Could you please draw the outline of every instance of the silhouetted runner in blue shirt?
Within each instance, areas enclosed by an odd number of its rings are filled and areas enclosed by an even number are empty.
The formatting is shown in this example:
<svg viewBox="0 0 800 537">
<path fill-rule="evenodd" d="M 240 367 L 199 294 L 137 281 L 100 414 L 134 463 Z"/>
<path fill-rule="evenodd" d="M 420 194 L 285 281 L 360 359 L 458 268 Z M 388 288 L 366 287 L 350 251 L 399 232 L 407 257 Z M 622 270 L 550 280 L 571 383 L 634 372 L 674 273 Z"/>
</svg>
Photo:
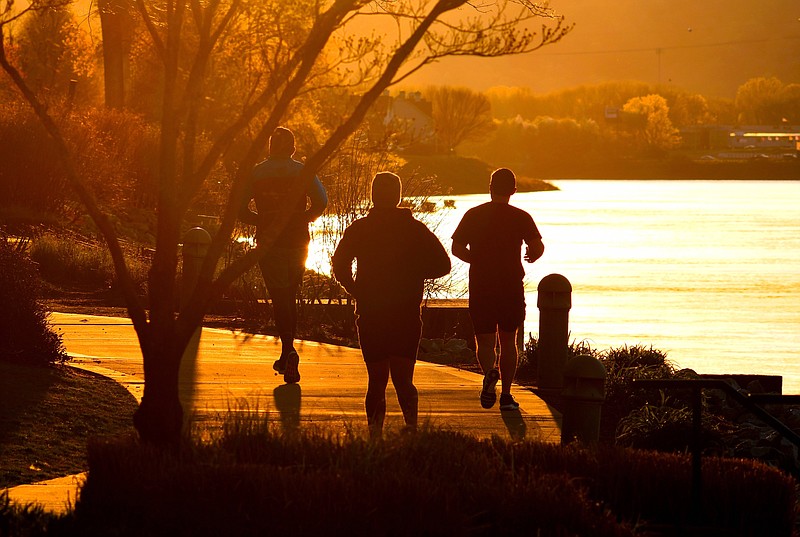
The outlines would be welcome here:
<svg viewBox="0 0 800 537">
<path fill-rule="evenodd" d="M 297 203 L 285 227 L 259 263 L 266 287 L 271 300 L 276 327 L 282 344 L 281 356 L 273 363 L 273 368 L 284 375 L 285 383 L 299 383 L 299 356 L 294 347 L 296 328 L 296 297 L 303 279 L 310 238 L 308 225 L 322 214 L 327 205 L 327 193 L 316 175 L 311 182 L 304 197 Z M 291 158 L 295 152 L 295 137 L 289 129 L 278 127 L 269 140 L 269 157 L 254 167 L 248 187 L 246 202 L 240 213 L 240 219 L 249 224 L 257 226 L 256 241 L 266 232 L 275 217 L 286 205 L 288 195 L 303 167 L 302 163 Z M 255 200 L 256 213 L 248 207 L 251 200 Z"/>
<path fill-rule="evenodd" d="M 372 184 L 372 201 L 374 206 L 366 217 L 355 221 L 346 230 L 336 249 L 332 263 L 334 276 L 356 300 L 356 321 L 360 345 L 369 376 L 365 406 L 371 437 L 381 436 L 386 410 L 386 389 L 390 374 L 407 428 L 416 429 L 418 415 L 418 392 L 412 381 L 422 327 L 421 308 L 425 280 L 443 276 L 450 272 L 450 259 L 440 241 L 423 223 L 413 218 L 410 209 L 399 207 L 402 185 L 399 177 L 393 173 L 383 172 L 376 175 Z M 353 276 L 353 260 L 356 260 L 356 276 Z"/>
<path fill-rule="evenodd" d="M 541 236 L 531 216 L 526 212 L 509 204 L 510 197 L 516 192 L 516 177 L 510 169 L 502 168 L 492 173 L 490 185 L 490 201 L 467 211 L 452 236 L 452 251 L 455 256 L 470 264 L 469 277 L 469 311 L 475 333 L 478 359 L 485 376 L 480 397 L 482 408 L 491 408 L 496 402 L 496 383 L 502 378 L 500 410 L 515 410 L 520 407 L 511 394 L 511 387 L 515 377 L 517 365 L 517 331 L 521 329 L 525 317 L 524 270 L 521 261 L 521 247 L 523 242 L 527 245 L 525 260 L 532 263 L 545 252 Z M 496 366 L 498 359 L 495 350 L 498 339 L 500 344 L 499 371 Z"/>
</svg>

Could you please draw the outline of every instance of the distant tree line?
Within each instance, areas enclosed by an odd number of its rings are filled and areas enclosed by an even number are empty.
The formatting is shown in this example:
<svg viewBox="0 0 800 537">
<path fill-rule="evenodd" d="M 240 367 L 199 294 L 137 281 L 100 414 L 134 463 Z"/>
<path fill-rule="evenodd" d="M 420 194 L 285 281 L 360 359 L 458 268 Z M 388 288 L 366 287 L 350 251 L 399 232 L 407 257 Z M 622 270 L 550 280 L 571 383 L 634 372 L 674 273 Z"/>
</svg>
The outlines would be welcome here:
<svg viewBox="0 0 800 537">
<path fill-rule="evenodd" d="M 483 136 L 473 136 L 458 143 L 458 151 L 490 162 L 521 166 L 535 163 L 540 168 L 582 160 L 661 157 L 681 145 L 680 128 L 719 125 L 763 125 L 776 126 L 800 124 L 800 84 L 783 84 L 779 79 L 759 77 L 748 80 L 739 88 L 735 99 L 714 98 L 684 91 L 678 88 L 635 82 L 611 82 L 568 89 L 540 95 L 527 88 L 495 88 L 483 93 L 474 93 L 473 99 L 482 98 L 488 105 L 493 124 L 490 128 L 482 127 Z M 441 118 L 435 118 L 438 127 Z"/>
<path fill-rule="evenodd" d="M 776 78 L 759 77 L 748 80 L 738 88 L 735 99 L 727 99 L 691 93 L 672 86 L 657 85 L 640 82 L 610 82 L 594 85 L 589 85 L 543 94 L 538 94 L 527 88 L 499 88 L 488 90 L 487 95 L 491 103 L 494 116 L 499 119 L 509 119 L 519 115 L 525 118 L 534 118 L 538 116 L 566 117 L 603 121 L 607 107 L 622 108 L 630 99 L 655 94 L 663 96 L 669 108 L 671 121 L 678 127 L 699 124 L 715 123 L 722 124 L 775 124 L 785 120 L 793 124 L 800 123 L 800 83 L 785 84 Z"/>
</svg>

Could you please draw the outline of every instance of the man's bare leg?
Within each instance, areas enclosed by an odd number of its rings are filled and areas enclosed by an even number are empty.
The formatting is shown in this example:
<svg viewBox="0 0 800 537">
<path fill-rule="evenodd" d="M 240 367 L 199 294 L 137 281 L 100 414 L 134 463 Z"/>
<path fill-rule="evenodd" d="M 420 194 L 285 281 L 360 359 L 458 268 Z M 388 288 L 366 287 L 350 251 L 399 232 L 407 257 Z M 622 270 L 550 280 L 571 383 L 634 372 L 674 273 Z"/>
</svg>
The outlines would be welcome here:
<svg viewBox="0 0 800 537">
<path fill-rule="evenodd" d="M 368 384 L 367 393 L 365 399 L 365 407 L 370 435 L 371 438 L 381 438 L 386 411 L 386 397 L 385 393 L 389 378 L 390 368 L 389 359 L 372 362 L 366 362 L 368 374 Z"/>
<path fill-rule="evenodd" d="M 418 419 L 418 391 L 413 382 L 415 363 L 414 359 L 396 356 L 389 358 L 391 377 L 401 409 L 403 414 L 405 423 L 408 428 L 412 430 L 416 430 Z"/>
<path fill-rule="evenodd" d="M 507 332 L 499 331 L 500 353 L 499 366 L 502 384 L 501 394 L 510 394 L 512 383 L 514 382 L 518 361 L 517 336 L 517 331 Z"/>
<path fill-rule="evenodd" d="M 511 388 L 514 381 L 517 368 L 518 357 L 517 344 L 517 330 L 508 332 L 504 331 L 499 331 L 500 352 L 499 364 L 500 362 L 500 372 L 502 383 L 500 401 L 500 411 L 515 411 L 520 407 L 511 394 Z"/>
<path fill-rule="evenodd" d="M 496 342 L 497 344 L 496 334 L 476 334 L 477 357 L 484 374 L 482 389 L 480 395 L 481 406 L 486 409 L 492 408 L 496 401 L 496 385 L 500 375 L 496 367 L 497 356 L 495 350 Z"/>
<path fill-rule="evenodd" d="M 476 352 L 478 360 L 484 375 L 496 367 L 497 357 L 495 349 L 497 342 L 496 335 L 494 332 L 489 334 L 478 334 L 475 336 L 476 342 Z"/>
</svg>

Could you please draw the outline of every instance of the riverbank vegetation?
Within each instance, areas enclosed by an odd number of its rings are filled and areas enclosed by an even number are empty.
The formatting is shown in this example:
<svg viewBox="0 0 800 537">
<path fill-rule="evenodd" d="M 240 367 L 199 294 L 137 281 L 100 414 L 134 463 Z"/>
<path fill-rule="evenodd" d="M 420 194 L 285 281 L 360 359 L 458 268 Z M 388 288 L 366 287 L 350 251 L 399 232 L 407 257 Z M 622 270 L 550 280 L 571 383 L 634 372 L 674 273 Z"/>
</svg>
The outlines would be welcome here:
<svg viewBox="0 0 800 537">
<path fill-rule="evenodd" d="M 675 534 L 702 531 L 718 534 L 791 536 L 794 519 L 794 481 L 776 470 L 755 462 L 710 458 L 705 461 L 702 502 L 694 503 L 690 496 L 691 468 L 689 455 L 602 448 L 593 452 L 574 445 L 564 447 L 539 443 L 476 439 L 459 433 L 425 428 L 414 434 L 396 432 L 377 442 L 358 436 L 337 437 L 321 431 L 286 432 L 255 414 L 233 412 L 206 441 L 185 440 L 177 451 L 167 453 L 125 438 L 91 443 L 89 450 L 89 475 L 73 511 L 60 518 L 32 517 L 30 511 L 0 503 L 0 523 L 28 526 L 16 535 L 32 535 L 45 529 L 48 535 L 217 535 L 290 534 L 409 535 L 582 535 L 605 536 L 646 535 L 665 530 Z"/>
<path fill-rule="evenodd" d="M 495 119 L 495 131 L 483 141 L 463 143 L 458 151 L 494 162 L 505 163 L 524 174 L 542 178 L 669 179 L 792 179 L 798 176 L 797 152 L 791 140 L 779 145 L 777 139 L 761 140 L 754 136 L 749 144 L 738 148 L 731 144 L 731 132 L 738 126 L 761 126 L 761 131 L 794 134 L 800 123 L 800 101 L 797 84 L 784 84 L 775 78 L 754 78 L 741 85 L 734 100 L 694 94 L 673 86 L 628 82 L 613 82 L 567 89 L 546 94 L 537 94 L 525 88 L 495 88 L 485 93 Z"/>
</svg>

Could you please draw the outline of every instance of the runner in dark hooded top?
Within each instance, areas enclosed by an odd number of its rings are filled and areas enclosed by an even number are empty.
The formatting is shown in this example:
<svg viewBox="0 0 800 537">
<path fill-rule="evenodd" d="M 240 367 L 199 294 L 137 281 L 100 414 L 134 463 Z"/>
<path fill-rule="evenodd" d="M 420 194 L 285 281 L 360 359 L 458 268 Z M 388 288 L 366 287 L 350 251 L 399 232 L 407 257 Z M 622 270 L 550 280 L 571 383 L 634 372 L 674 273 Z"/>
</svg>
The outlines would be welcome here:
<svg viewBox="0 0 800 537">
<path fill-rule="evenodd" d="M 347 228 L 333 256 L 333 272 L 335 277 L 356 300 L 356 321 L 361 349 L 370 376 L 365 405 L 371 435 L 381 435 L 386 409 L 385 392 L 390 374 L 406 424 L 411 429 L 416 428 L 418 411 L 418 394 L 413 382 L 413 373 L 422 326 L 421 307 L 425 280 L 443 276 L 450 272 L 450 257 L 436 236 L 421 222 L 415 219 L 409 209 L 399 207 L 402 185 L 399 177 L 393 173 L 383 172 L 376 175 L 372 184 L 373 207 L 367 216 L 356 221 Z M 355 278 L 353 272 L 353 259 L 356 263 Z"/>
</svg>

